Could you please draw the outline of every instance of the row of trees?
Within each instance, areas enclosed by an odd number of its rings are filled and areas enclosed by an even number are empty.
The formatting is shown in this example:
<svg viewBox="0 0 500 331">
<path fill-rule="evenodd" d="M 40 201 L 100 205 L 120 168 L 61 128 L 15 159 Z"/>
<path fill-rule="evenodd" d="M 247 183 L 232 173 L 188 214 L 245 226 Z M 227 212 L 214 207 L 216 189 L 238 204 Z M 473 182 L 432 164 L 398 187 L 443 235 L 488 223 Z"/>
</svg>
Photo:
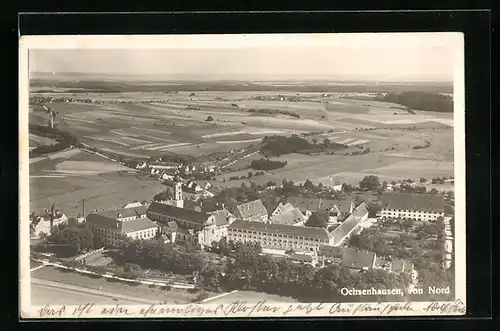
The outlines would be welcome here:
<svg viewBox="0 0 500 331">
<path fill-rule="evenodd" d="M 251 169 L 262 170 L 267 171 L 285 167 L 287 163 L 287 161 L 274 161 L 266 159 L 260 159 L 258 160 L 253 160 L 250 165 Z"/>
<path fill-rule="evenodd" d="M 39 146 L 30 151 L 30 156 L 35 157 L 50 153 L 56 152 L 68 148 L 72 146 L 80 146 L 77 138 L 69 133 L 70 132 L 65 132 L 58 129 L 35 124 L 29 124 L 29 131 L 43 136 L 48 137 L 55 139 L 57 143 L 50 145 L 45 145 Z"/>
<path fill-rule="evenodd" d="M 227 254 L 235 258 L 227 261 L 225 265 L 206 265 L 200 273 L 200 283 L 216 291 L 245 290 L 251 290 L 287 296 L 292 296 L 302 300 L 313 301 L 324 301 L 331 302 L 340 298 L 344 301 L 351 299 L 355 301 L 366 300 L 385 300 L 381 297 L 373 298 L 348 297 L 341 296 L 340 289 L 344 287 L 362 289 L 376 288 L 380 289 L 395 288 L 405 288 L 411 283 L 411 278 L 406 274 L 389 273 L 382 270 L 372 270 L 359 273 L 353 273 L 348 269 L 338 265 L 334 265 L 316 270 L 311 265 L 305 264 L 297 264 L 285 258 L 277 258 L 260 254 L 260 248 L 251 244 L 241 244 L 228 242 L 223 239 L 217 243 L 212 244 L 216 253 Z M 402 298 L 390 298 L 395 301 Z"/>
<path fill-rule="evenodd" d="M 430 111 L 452 113 L 453 111 L 453 99 L 451 96 L 435 93 L 416 91 L 407 91 L 409 92 L 395 93 L 389 93 L 383 97 L 376 98 L 381 101 L 396 103 L 405 106 L 410 109 L 426 111 Z"/>
<path fill-rule="evenodd" d="M 93 249 L 96 248 L 102 247 L 102 243 L 97 236 L 95 236 L 87 224 L 78 223 L 74 224 L 63 223 L 55 226 L 53 228 L 50 235 L 46 236 L 42 236 L 42 242 L 45 244 L 54 245 L 48 247 L 57 247 L 54 250 L 62 256 L 74 256 Z"/>
</svg>

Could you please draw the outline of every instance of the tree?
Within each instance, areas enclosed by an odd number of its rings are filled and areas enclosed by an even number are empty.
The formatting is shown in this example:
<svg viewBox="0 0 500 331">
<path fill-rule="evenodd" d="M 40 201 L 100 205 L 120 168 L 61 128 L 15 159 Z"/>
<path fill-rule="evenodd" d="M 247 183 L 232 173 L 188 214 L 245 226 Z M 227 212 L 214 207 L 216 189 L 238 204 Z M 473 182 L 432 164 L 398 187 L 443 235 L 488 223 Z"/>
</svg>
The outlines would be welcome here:
<svg viewBox="0 0 500 331">
<path fill-rule="evenodd" d="M 326 147 L 327 146 L 330 144 L 330 140 L 328 138 L 324 138 L 323 143 Z"/>
<path fill-rule="evenodd" d="M 213 121 L 214 119 L 210 114 L 206 119 L 206 121 Z"/>
<path fill-rule="evenodd" d="M 248 172 L 247 178 L 249 179 L 253 177 L 253 173 L 252 172 Z"/>
<path fill-rule="evenodd" d="M 379 188 L 380 184 L 379 179 L 377 176 L 369 175 L 370 176 L 365 176 L 359 183 L 359 187 L 364 190 L 375 190 Z"/>
<path fill-rule="evenodd" d="M 312 141 L 314 145 L 316 145 L 318 141 L 316 138 L 313 138 Z"/>
<path fill-rule="evenodd" d="M 304 184 L 304 188 L 309 189 L 314 189 L 314 184 L 308 179 L 307 178 Z"/>
<path fill-rule="evenodd" d="M 420 181 L 421 183 L 425 183 L 427 181 L 426 178 L 422 177 L 421 176 Z"/>
<path fill-rule="evenodd" d="M 306 222 L 305 224 L 306 226 L 322 228 L 326 228 L 328 223 L 329 217 L 328 213 L 324 211 L 316 211 L 318 212 L 313 212 Z"/>
</svg>

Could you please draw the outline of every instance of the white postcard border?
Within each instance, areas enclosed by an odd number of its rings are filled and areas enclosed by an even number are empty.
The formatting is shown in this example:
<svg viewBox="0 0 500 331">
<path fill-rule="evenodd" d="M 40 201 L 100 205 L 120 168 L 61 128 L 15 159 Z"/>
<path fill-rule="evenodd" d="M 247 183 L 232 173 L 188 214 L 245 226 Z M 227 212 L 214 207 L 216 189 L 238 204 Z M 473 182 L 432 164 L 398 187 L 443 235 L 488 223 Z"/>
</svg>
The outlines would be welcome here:
<svg viewBox="0 0 500 331">
<path fill-rule="evenodd" d="M 189 317 L 291 317 L 295 316 L 309 317 L 320 316 L 324 317 L 415 316 L 465 315 L 466 289 L 465 218 L 466 202 L 465 179 L 465 93 L 464 60 L 464 38 L 462 33 L 452 32 L 443 33 L 373 33 L 339 34 L 263 34 L 241 35 L 194 35 L 144 36 L 135 35 L 107 36 L 74 35 L 70 36 L 21 36 L 19 44 L 19 168 L 20 216 L 19 234 L 20 244 L 20 318 L 64 318 Z M 433 36 L 447 34 L 446 43 L 454 48 L 454 156 L 455 192 L 455 302 L 433 302 L 434 308 L 426 310 L 432 303 L 426 302 L 397 303 L 340 303 L 344 312 L 334 312 L 340 308 L 337 303 L 290 304 L 286 303 L 240 303 L 240 306 L 204 304 L 172 305 L 155 305 L 156 313 L 152 312 L 151 306 L 119 306 L 123 309 L 112 314 L 103 314 L 103 309 L 117 307 L 113 305 L 98 305 L 85 312 L 81 307 L 73 305 L 64 306 L 58 305 L 50 307 L 56 314 L 40 314 L 44 307 L 31 305 L 30 298 L 29 235 L 29 152 L 28 111 L 29 90 L 28 49 L 100 49 L 205 48 L 283 47 L 324 45 L 326 47 L 332 47 L 340 43 L 355 46 L 358 42 L 371 43 L 383 42 L 384 35 L 391 35 L 403 42 L 418 42 L 433 43 L 437 46 L 441 46 Z"/>
</svg>

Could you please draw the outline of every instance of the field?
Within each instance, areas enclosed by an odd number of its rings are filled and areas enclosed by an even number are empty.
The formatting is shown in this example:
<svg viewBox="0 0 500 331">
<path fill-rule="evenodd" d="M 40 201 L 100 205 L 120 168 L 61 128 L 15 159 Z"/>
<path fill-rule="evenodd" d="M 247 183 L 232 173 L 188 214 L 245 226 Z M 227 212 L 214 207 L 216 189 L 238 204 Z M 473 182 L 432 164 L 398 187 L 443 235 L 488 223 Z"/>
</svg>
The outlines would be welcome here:
<svg viewBox="0 0 500 331">
<path fill-rule="evenodd" d="M 305 86 L 303 91 L 298 91 L 296 85 L 288 92 L 285 85 L 276 84 L 276 90 L 223 90 L 217 91 L 194 89 L 177 91 L 170 84 L 163 93 L 157 90 L 162 86 L 142 84 L 138 92 L 130 86 L 115 82 L 111 91 L 100 93 L 89 90 L 84 93 L 48 93 L 32 92 L 32 96 L 60 98 L 68 98 L 68 102 L 52 102 L 51 107 L 59 113 L 55 124 L 78 137 L 85 144 L 126 157 L 145 158 L 171 153 L 192 155 L 198 157 L 218 152 L 226 152 L 258 144 L 267 135 L 311 134 L 307 139 L 322 143 L 324 139 L 349 146 L 335 155 L 284 155 L 275 159 L 288 162 L 287 166 L 247 180 L 228 181 L 228 177 L 248 175 L 250 161 L 261 158 L 259 154 L 239 159 L 228 168 L 229 172 L 219 175 L 213 183 L 219 186 L 234 186 L 252 182 L 263 184 L 270 180 L 278 182 L 284 179 L 302 182 L 308 179 L 328 185 L 337 180 L 355 184 L 366 175 L 377 175 L 383 180 L 414 179 L 453 175 L 453 114 L 415 110 L 414 116 L 399 105 L 369 99 L 361 100 L 313 91 Z M 86 210 L 107 208 L 133 200 L 148 200 L 164 188 L 160 184 L 145 180 L 114 163 L 110 164 L 91 155 L 77 153 L 47 158 L 31 159 L 31 202 L 34 209 L 47 208 L 52 200 L 67 213 L 74 216 L 82 210 L 79 201 L 85 199 Z M 47 123 L 46 113 L 32 110 L 29 120 L 34 123 Z M 431 89 L 437 86 L 400 86 L 396 89 Z M 288 101 L 291 96 L 300 97 L 302 101 Z M 431 146 L 416 149 L 429 141 Z M 124 89 L 121 93 L 114 91 L 118 86 Z M 343 85 L 334 85 L 337 92 Z M 385 88 L 377 85 L 376 90 Z M 276 99 L 277 94 L 285 97 Z M 266 113 L 250 111 L 260 110 Z"/>
<path fill-rule="evenodd" d="M 453 124 L 452 114 L 422 112 L 412 115 L 393 104 L 367 100 L 362 101 L 337 97 L 325 97 L 320 93 L 303 93 L 299 94 L 306 99 L 302 102 L 255 100 L 257 96 L 269 96 L 273 92 L 219 92 L 205 91 L 198 92 L 193 96 L 186 92 L 171 94 L 131 92 L 127 93 L 86 93 L 84 98 L 91 98 L 101 103 L 66 102 L 54 103 L 50 106 L 61 114 L 56 120 L 56 125 L 75 134 L 82 142 L 108 151 L 134 157 L 145 157 L 170 152 L 197 155 L 230 150 L 259 142 L 265 135 L 328 131 L 342 132 L 363 129 L 379 129 L 409 126 Z M 351 145 L 366 144 L 378 138 L 344 137 L 340 134 L 338 141 L 349 139 Z M 59 93 L 33 93 L 39 96 L 66 97 L 74 101 L 84 97 L 79 94 Z M 30 121 L 45 123 L 42 112 L 30 112 Z M 277 112 L 271 114 L 249 113 L 253 109 Z M 300 118 L 284 115 L 278 111 L 294 112 Z M 213 121 L 206 121 L 209 116 L 213 117 Z"/>
<path fill-rule="evenodd" d="M 46 266 L 31 273 L 31 278 L 46 281 L 52 281 L 72 286 L 76 286 L 99 291 L 116 294 L 118 296 L 125 296 L 134 297 L 138 300 L 146 300 L 157 303 L 178 304 L 186 304 L 191 302 L 200 293 L 190 293 L 183 289 L 178 289 L 172 288 L 169 292 L 158 288 L 151 288 L 146 285 L 131 285 L 119 282 L 111 281 L 101 278 L 95 278 L 71 272 L 65 271 L 50 266 Z M 47 300 L 53 296 L 48 295 Z M 97 305 L 102 302 L 96 301 Z"/>
<path fill-rule="evenodd" d="M 96 155 L 76 149 L 52 154 L 48 157 L 39 159 L 34 162 L 30 163 L 30 210 L 40 213 L 52 204 L 56 203 L 56 208 L 62 211 L 69 217 L 75 217 L 83 211 L 81 201 L 85 198 L 85 213 L 95 210 L 108 209 L 114 206 L 118 207 L 131 201 L 140 200 L 149 200 L 154 195 L 162 191 L 164 187 L 161 183 L 152 181 L 123 166 Z"/>
</svg>

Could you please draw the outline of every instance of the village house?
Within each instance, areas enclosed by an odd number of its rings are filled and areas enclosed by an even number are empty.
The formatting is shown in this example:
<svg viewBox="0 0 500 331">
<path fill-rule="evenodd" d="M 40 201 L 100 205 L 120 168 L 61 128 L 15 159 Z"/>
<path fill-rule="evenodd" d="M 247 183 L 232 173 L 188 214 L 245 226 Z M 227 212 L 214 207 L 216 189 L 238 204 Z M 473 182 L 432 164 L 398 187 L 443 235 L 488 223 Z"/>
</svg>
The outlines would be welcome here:
<svg viewBox="0 0 500 331">
<path fill-rule="evenodd" d="M 292 209 L 286 211 L 282 213 L 277 214 L 270 217 L 269 221 L 270 223 L 279 224 L 292 225 L 296 225 L 298 226 L 303 225 L 307 218 L 303 215 L 301 211 L 296 208 L 292 208 Z"/>
<path fill-rule="evenodd" d="M 296 251 L 309 251 L 311 252 L 318 251 L 321 245 L 329 245 L 331 240 L 329 233 L 324 228 L 308 227 L 300 227 L 291 225 L 275 224 L 270 224 L 265 222 L 255 221 L 248 221 L 236 220 L 228 228 L 228 240 L 244 242 L 259 242 L 262 247 L 265 248 L 284 250 L 292 249 Z"/>
<path fill-rule="evenodd" d="M 260 199 L 258 199 L 253 201 L 242 204 L 236 206 L 235 215 L 237 219 L 245 221 L 249 221 L 266 222 L 268 219 L 268 214 L 267 210 Z"/>
<path fill-rule="evenodd" d="M 341 265 L 350 269 L 359 270 L 367 270 L 375 268 L 376 256 L 375 252 L 362 251 L 351 248 L 344 248 L 342 251 L 342 260 Z"/>
<path fill-rule="evenodd" d="M 336 246 L 340 246 L 345 239 L 357 228 L 359 224 L 366 220 L 368 217 L 368 213 L 369 213 L 367 205 L 363 202 L 358 206 L 357 206 L 344 222 L 337 227 L 331 232 L 332 240 L 332 245 Z"/>
<path fill-rule="evenodd" d="M 51 227 L 50 220 L 39 216 L 32 222 L 31 226 L 32 228 L 32 233 L 35 238 L 39 238 L 43 232 L 46 235 L 50 235 L 52 230 Z M 64 214 L 60 213 L 56 213 L 56 217 L 54 218 L 52 222 L 52 226 L 56 226 L 67 222 L 68 220 L 67 216 Z"/>
<path fill-rule="evenodd" d="M 294 197 L 290 197 L 286 199 L 288 203 L 298 208 L 301 212 L 307 216 L 309 216 L 314 212 L 325 211 L 330 213 L 337 217 L 343 215 L 347 215 L 351 214 L 354 208 L 354 205 L 352 201 L 346 200 L 325 199 L 319 198 Z"/>
<path fill-rule="evenodd" d="M 342 260 L 342 252 L 343 248 L 341 247 L 332 246 L 328 245 L 321 245 L 319 248 L 318 252 L 318 256 L 319 260 L 323 263 L 336 263 L 340 264 Z"/>
<path fill-rule="evenodd" d="M 134 239 L 150 239 L 155 237 L 158 233 L 159 229 L 157 225 L 146 217 L 146 209 L 143 205 L 139 207 L 125 208 L 108 210 L 87 215 L 86 220 L 93 232 L 95 236 L 97 236 L 107 245 L 114 246 L 118 245 L 119 241 L 122 236 L 127 236 Z"/>
<path fill-rule="evenodd" d="M 381 199 L 383 206 L 381 213 L 381 218 L 397 218 L 410 219 L 418 221 L 435 221 L 440 217 L 444 217 L 444 196 L 439 195 L 406 193 L 389 193 L 381 195 L 380 199 Z"/>
</svg>

